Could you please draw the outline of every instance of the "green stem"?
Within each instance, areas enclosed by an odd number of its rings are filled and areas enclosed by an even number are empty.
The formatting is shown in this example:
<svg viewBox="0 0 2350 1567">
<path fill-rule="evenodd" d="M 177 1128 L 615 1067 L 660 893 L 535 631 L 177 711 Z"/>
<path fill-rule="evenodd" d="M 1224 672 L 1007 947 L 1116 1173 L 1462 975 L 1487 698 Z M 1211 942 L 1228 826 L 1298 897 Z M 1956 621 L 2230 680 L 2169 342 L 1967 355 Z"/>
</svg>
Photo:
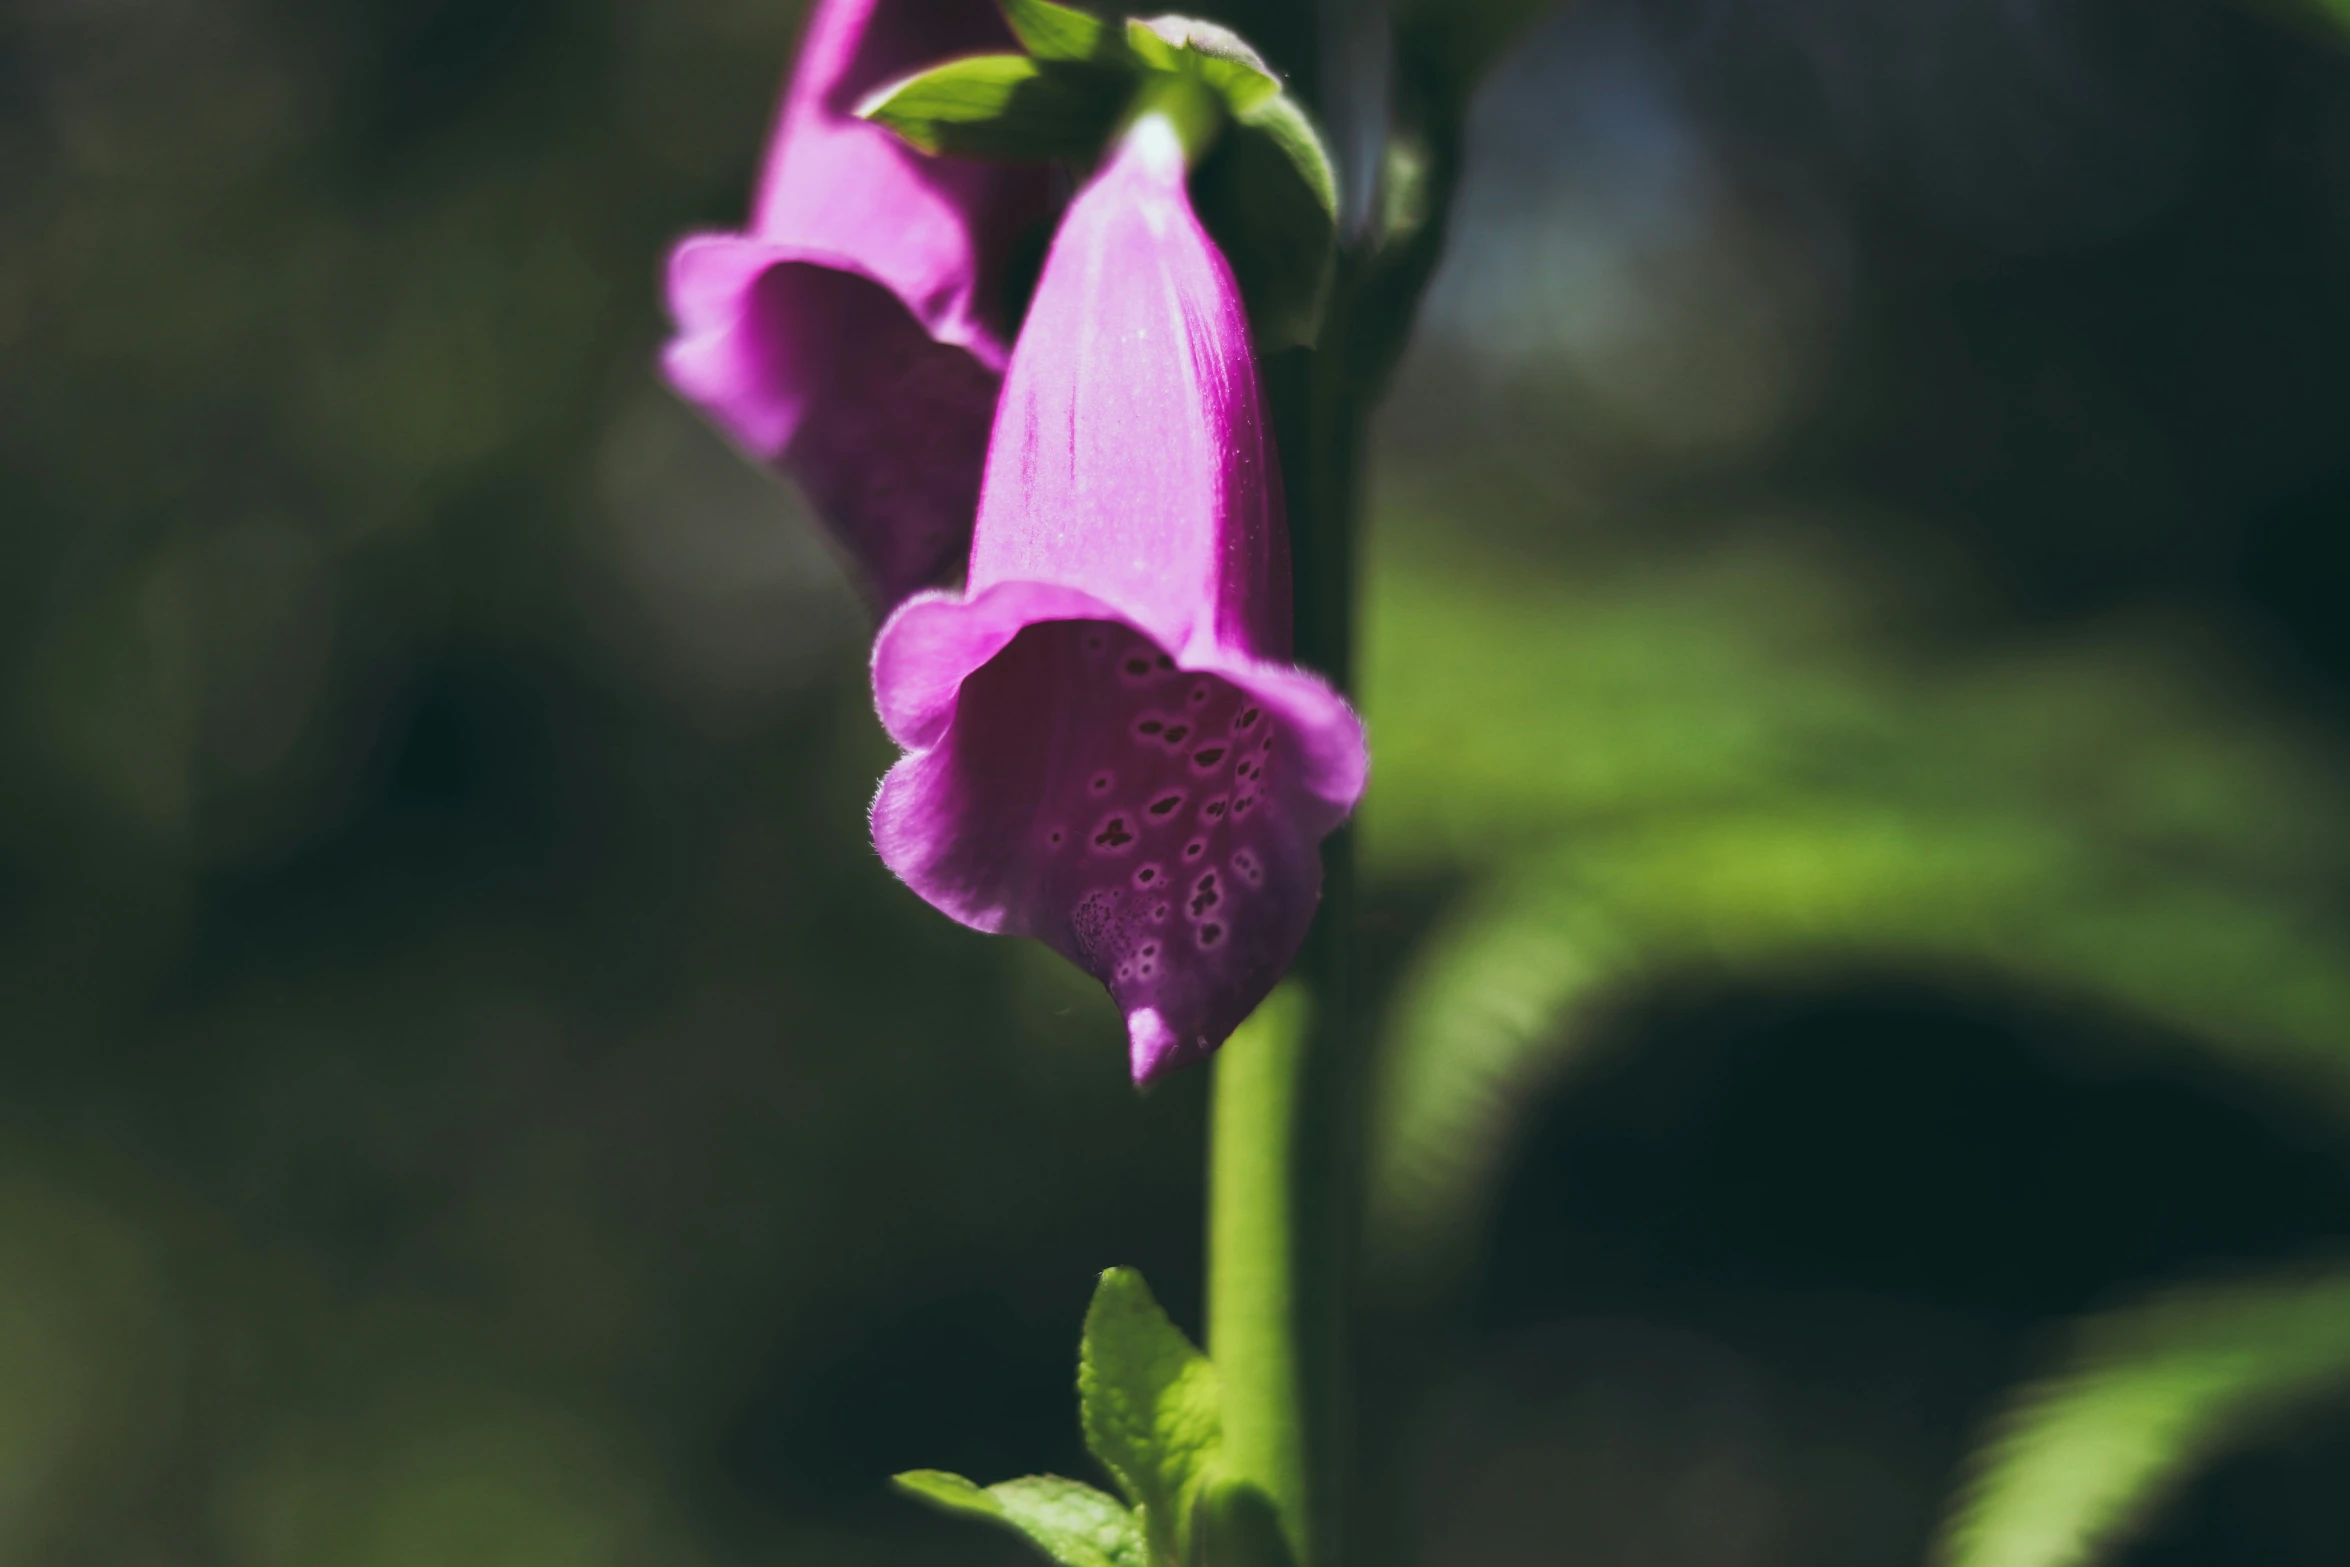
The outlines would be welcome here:
<svg viewBox="0 0 2350 1567">
<path fill-rule="evenodd" d="M 1353 838 L 1343 830 L 1324 846 L 1325 883 L 1321 910 L 1297 966 L 1292 992 L 1273 1005 L 1303 1007 L 1303 1017 L 1268 1016 L 1225 1047 L 1215 1069 L 1210 1175 L 1208 1338 L 1224 1384 L 1224 1466 L 1232 1478 L 1254 1484 L 1275 1504 L 1298 1567 L 1334 1567 L 1339 1560 L 1346 1419 L 1346 1281 L 1352 1255 L 1355 1066 L 1348 1012 L 1348 966 L 1354 910 Z M 1298 658 L 1346 688 L 1352 670 L 1353 549 L 1362 409 L 1339 352 L 1294 352 L 1267 365 L 1268 390 L 1281 439 L 1295 561 Z M 1333 326 L 1346 301 L 1333 300 Z"/>
<path fill-rule="evenodd" d="M 1302 1525 L 1315 1503 L 1306 1367 L 1300 1353 L 1300 1219 L 1293 1165 L 1311 1001 L 1298 990 L 1286 986 L 1225 1046 L 1216 1061 L 1209 1175 L 1208 1353 L 1218 1366 L 1223 1390 L 1223 1466 L 1229 1478 L 1254 1485 L 1274 1504 L 1293 1557 L 1316 1560 Z"/>
<path fill-rule="evenodd" d="M 1304 1017 L 1268 1016 L 1229 1043 L 1216 1066 L 1210 1172 L 1208 1343 L 1224 1384 L 1224 1462 L 1231 1478 L 1258 1487 L 1275 1506 L 1297 1567 L 1334 1567 L 1365 1552 L 1341 1540 L 1352 1429 L 1348 1300 L 1358 1218 L 1361 1049 L 1350 1012 L 1350 961 L 1356 909 L 1353 834 L 1343 830 L 1324 844 L 1324 902 L 1291 981 L 1307 1003 Z M 1282 459 L 1294 563 L 1296 657 L 1352 693 L 1361 461 L 1367 417 L 1397 359 L 1443 247 L 1460 159 L 1461 71 L 1415 34 L 1396 51 L 1392 132 L 1419 162 L 1414 189 L 1372 192 L 1379 221 L 1341 253 L 1318 349 L 1280 354 L 1265 365 L 1269 404 Z M 1310 9 L 1322 27 L 1385 25 L 1380 9 L 1330 0 Z"/>
</svg>

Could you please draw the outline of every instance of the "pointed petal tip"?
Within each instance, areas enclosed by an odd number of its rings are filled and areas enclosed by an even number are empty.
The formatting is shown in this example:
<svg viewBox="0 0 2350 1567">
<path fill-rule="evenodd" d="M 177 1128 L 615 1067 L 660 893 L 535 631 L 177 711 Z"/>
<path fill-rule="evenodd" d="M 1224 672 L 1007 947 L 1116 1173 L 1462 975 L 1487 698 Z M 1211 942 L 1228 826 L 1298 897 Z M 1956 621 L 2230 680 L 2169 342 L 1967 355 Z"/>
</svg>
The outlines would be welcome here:
<svg viewBox="0 0 2350 1567">
<path fill-rule="evenodd" d="M 1140 1007 L 1128 1015 L 1131 1074 L 1136 1087 L 1147 1089 L 1184 1063 L 1184 1053 L 1180 1038 L 1155 1007 Z"/>
</svg>

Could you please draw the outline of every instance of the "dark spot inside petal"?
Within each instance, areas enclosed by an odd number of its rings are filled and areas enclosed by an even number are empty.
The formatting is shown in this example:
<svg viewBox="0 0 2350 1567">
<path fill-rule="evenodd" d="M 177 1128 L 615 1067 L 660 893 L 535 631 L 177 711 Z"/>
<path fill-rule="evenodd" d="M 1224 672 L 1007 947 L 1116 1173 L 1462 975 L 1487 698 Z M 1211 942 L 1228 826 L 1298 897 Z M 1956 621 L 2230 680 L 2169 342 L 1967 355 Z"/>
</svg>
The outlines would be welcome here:
<svg viewBox="0 0 2350 1567">
<path fill-rule="evenodd" d="M 1210 687 L 1203 684 L 1194 688 L 1189 695 L 1189 701 L 1195 705 L 1204 704 L 1210 697 Z"/>
<path fill-rule="evenodd" d="M 1187 844 L 1183 852 L 1186 858 L 1198 858 L 1204 851 L 1206 843 L 1200 839 Z"/>
<path fill-rule="evenodd" d="M 1253 726 L 1258 720 L 1260 716 L 1260 710 L 1253 706 L 1245 709 L 1238 717 L 1236 721 L 1236 727 L 1240 729 L 1246 729 Z"/>
<path fill-rule="evenodd" d="M 1223 817 L 1228 803 L 1221 797 L 1208 803 L 1202 807 L 1202 815 L 1212 820 Z"/>
<path fill-rule="evenodd" d="M 1254 795 L 1244 795 L 1235 800 L 1233 804 L 1233 813 L 1235 817 L 1245 815 L 1254 803 Z"/>
<path fill-rule="evenodd" d="M 1226 748 L 1222 746 L 1205 747 L 1193 756 L 1194 764 L 1202 768 L 1212 768 L 1222 760 L 1226 753 Z"/>
<path fill-rule="evenodd" d="M 1171 745 L 1180 744 L 1185 737 L 1190 733 L 1190 726 L 1186 724 L 1174 724 L 1166 727 L 1165 736 L 1166 742 Z"/>
<path fill-rule="evenodd" d="M 1172 813 L 1182 802 L 1184 797 L 1180 792 L 1168 794 L 1151 803 L 1147 809 L 1153 817 L 1164 817 Z"/>
<path fill-rule="evenodd" d="M 1201 926 L 1198 934 L 1200 945 L 1204 947 L 1211 947 L 1219 943 L 1224 933 L 1223 928 L 1220 924 L 1211 922 Z"/>
<path fill-rule="evenodd" d="M 1155 868 L 1147 866 L 1136 872 L 1135 880 L 1138 884 L 1147 886 L 1156 880 L 1157 872 Z"/>
<path fill-rule="evenodd" d="M 1172 671 L 1175 667 L 1174 662 L 1170 656 L 1162 654 L 1156 658 L 1156 666 L 1163 671 Z"/>
<path fill-rule="evenodd" d="M 1111 788 L 1114 776 L 1109 773 L 1105 772 L 1095 776 L 1092 780 L 1090 786 L 1095 793 L 1105 793 Z"/>
<path fill-rule="evenodd" d="M 1211 871 L 1202 876 L 1195 885 L 1194 894 L 1188 904 L 1190 916 L 1195 920 L 1222 901 L 1215 872 Z"/>
<path fill-rule="evenodd" d="M 1162 722 L 1156 719 L 1144 719 L 1137 726 L 1137 731 L 1144 735 L 1159 735 L 1165 727 Z"/>
<path fill-rule="evenodd" d="M 1169 906 L 1165 904 L 1159 904 L 1154 907 L 1152 917 L 1154 921 L 1164 921 L 1169 911 Z"/>
<path fill-rule="evenodd" d="M 1109 894 L 1097 890 L 1080 899 L 1072 912 L 1072 928 L 1081 950 L 1090 953 L 1097 952 L 1105 945 L 1112 921 L 1112 900 Z"/>
<path fill-rule="evenodd" d="M 1055 830 L 1049 836 L 1049 843 L 1053 846 L 1059 846 L 1063 841 L 1064 835 L 1060 830 Z"/>
<path fill-rule="evenodd" d="M 1150 670 L 1150 664 L 1148 660 L 1140 657 L 1130 657 L 1125 662 L 1123 667 L 1126 673 L 1131 676 L 1141 677 L 1148 674 Z"/>
<path fill-rule="evenodd" d="M 1127 831 L 1123 816 L 1112 816 L 1094 837 L 1093 842 L 1098 847 L 1113 850 L 1134 842 L 1132 834 Z"/>
</svg>

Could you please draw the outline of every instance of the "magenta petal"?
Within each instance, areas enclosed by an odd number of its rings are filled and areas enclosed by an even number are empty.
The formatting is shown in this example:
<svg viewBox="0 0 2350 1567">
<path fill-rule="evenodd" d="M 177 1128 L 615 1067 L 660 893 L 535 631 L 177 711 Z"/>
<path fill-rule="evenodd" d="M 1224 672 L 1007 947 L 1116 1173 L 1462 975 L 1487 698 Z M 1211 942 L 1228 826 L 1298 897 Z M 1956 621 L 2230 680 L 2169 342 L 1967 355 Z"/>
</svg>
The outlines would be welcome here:
<svg viewBox="0 0 2350 1567">
<path fill-rule="evenodd" d="M 822 0 L 814 9 L 768 159 L 751 227 L 754 235 L 837 256 L 894 292 L 937 339 L 968 349 L 991 368 L 1002 369 L 1009 335 L 997 299 L 1013 243 L 1047 211 L 1049 180 L 1045 171 L 921 155 L 888 131 L 855 117 L 856 106 L 870 91 L 914 71 L 959 55 L 1017 47 L 992 0 Z"/>
<path fill-rule="evenodd" d="M 884 605 L 959 573 L 965 563 L 997 379 L 967 353 L 931 339 L 894 295 L 853 272 L 786 258 L 756 241 L 716 237 L 682 246 L 673 264 L 674 296 L 686 299 L 695 284 L 751 267 L 751 282 L 735 291 L 709 290 L 735 316 L 700 328 L 681 310 L 689 329 L 670 345 L 663 362 L 673 384 L 706 406 L 726 408 L 734 434 L 751 452 L 788 468 L 859 564 Z"/>
<path fill-rule="evenodd" d="M 1010 368 L 990 444 L 968 592 L 910 598 L 880 631 L 873 660 L 883 723 L 908 753 L 885 779 L 872 813 L 876 846 L 890 867 L 940 910 L 981 930 L 1042 938 L 1104 983 L 1127 1020 L 1133 1076 L 1144 1082 L 1211 1052 L 1266 995 L 1296 955 L 1320 897 L 1319 841 L 1352 810 L 1368 763 L 1360 720 L 1324 682 L 1287 664 L 1288 545 L 1247 325 L 1230 271 L 1192 215 L 1179 154 L 1164 126 L 1146 121 L 1072 206 L 1051 254 Z"/>
<path fill-rule="evenodd" d="M 864 93 L 904 73 L 963 52 L 1011 47 L 1011 38 L 990 0 L 824 0 L 810 22 L 747 234 L 689 237 L 671 256 L 668 297 L 680 331 L 663 356 L 669 379 L 751 452 L 796 476 L 824 521 L 858 561 L 885 607 L 919 586 L 950 580 L 963 568 L 985 443 L 1009 336 L 1002 305 L 1015 248 L 1049 208 L 1045 172 L 923 157 L 852 112 Z"/>
<path fill-rule="evenodd" d="M 960 682 L 955 708 L 937 746 L 912 751 L 885 779 L 872 814 L 882 858 L 932 905 L 979 930 L 1042 938 L 1106 985 L 1127 1021 L 1138 1082 L 1207 1055 L 1271 990 L 1300 946 L 1320 896 L 1319 840 L 1342 819 L 1362 783 L 1360 726 L 1336 695 L 1293 670 L 1242 663 L 1211 670 L 1185 669 L 1134 627 L 1107 620 L 1045 619 L 1026 625 Z M 891 642 L 967 606 L 935 601 L 907 606 L 884 634 L 880 659 L 910 656 Z M 990 623 L 982 646 L 1001 623 L 981 605 L 971 619 Z"/>
<path fill-rule="evenodd" d="M 1243 305 L 1229 267 L 1193 214 L 1175 134 L 1161 120 L 1145 120 L 1071 207 L 1057 234 L 1006 385 L 991 444 L 969 574 L 974 593 L 999 580 L 1044 580 L 1083 585 L 1170 647 L 1226 644 L 1275 658 L 1288 654 L 1290 591 L 1278 477 Z"/>
</svg>

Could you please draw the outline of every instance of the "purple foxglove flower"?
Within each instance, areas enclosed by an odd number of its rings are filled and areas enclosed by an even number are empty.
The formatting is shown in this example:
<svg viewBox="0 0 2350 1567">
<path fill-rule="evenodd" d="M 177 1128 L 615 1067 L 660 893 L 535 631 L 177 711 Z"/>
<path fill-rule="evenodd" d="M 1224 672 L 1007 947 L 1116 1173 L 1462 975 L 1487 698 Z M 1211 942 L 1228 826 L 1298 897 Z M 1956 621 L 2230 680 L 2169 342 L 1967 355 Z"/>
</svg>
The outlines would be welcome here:
<svg viewBox="0 0 2350 1567">
<path fill-rule="evenodd" d="M 1009 255 L 1048 211 L 1048 173 L 923 156 L 853 112 L 867 91 L 945 57 L 1013 46 L 992 0 L 819 0 L 806 33 L 747 233 L 690 236 L 671 255 L 667 293 L 679 330 L 662 357 L 668 379 L 754 454 L 793 473 L 886 607 L 916 588 L 951 580 L 964 564 L 989 425 L 1011 334 L 1002 307 Z"/>
<path fill-rule="evenodd" d="M 1126 1018 L 1134 1079 L 1143 1083 L 1211 1052 L 1267 993 L 1297 953 L 1320 896 L 1319 843 L 1354 807 L 1369 767 L 1360 720 L 1323 681 L 1289 664 L 1289 555 L 1277 471 L 1240 292 L 1189 203 L 1182 151 L 1166 121 L 1142 119 L 1070 208 L 1053 245 L 1010 366 L 991 438 L 966 591 L 910 598 L 881 629 L 873 657 L 877 703 L 886 729 L 908 752 L 885 778 L 871 815 L 881 857 L 926 900 L 971 927 L 1043 939 L 1104 983 Z"/>
</svg>

